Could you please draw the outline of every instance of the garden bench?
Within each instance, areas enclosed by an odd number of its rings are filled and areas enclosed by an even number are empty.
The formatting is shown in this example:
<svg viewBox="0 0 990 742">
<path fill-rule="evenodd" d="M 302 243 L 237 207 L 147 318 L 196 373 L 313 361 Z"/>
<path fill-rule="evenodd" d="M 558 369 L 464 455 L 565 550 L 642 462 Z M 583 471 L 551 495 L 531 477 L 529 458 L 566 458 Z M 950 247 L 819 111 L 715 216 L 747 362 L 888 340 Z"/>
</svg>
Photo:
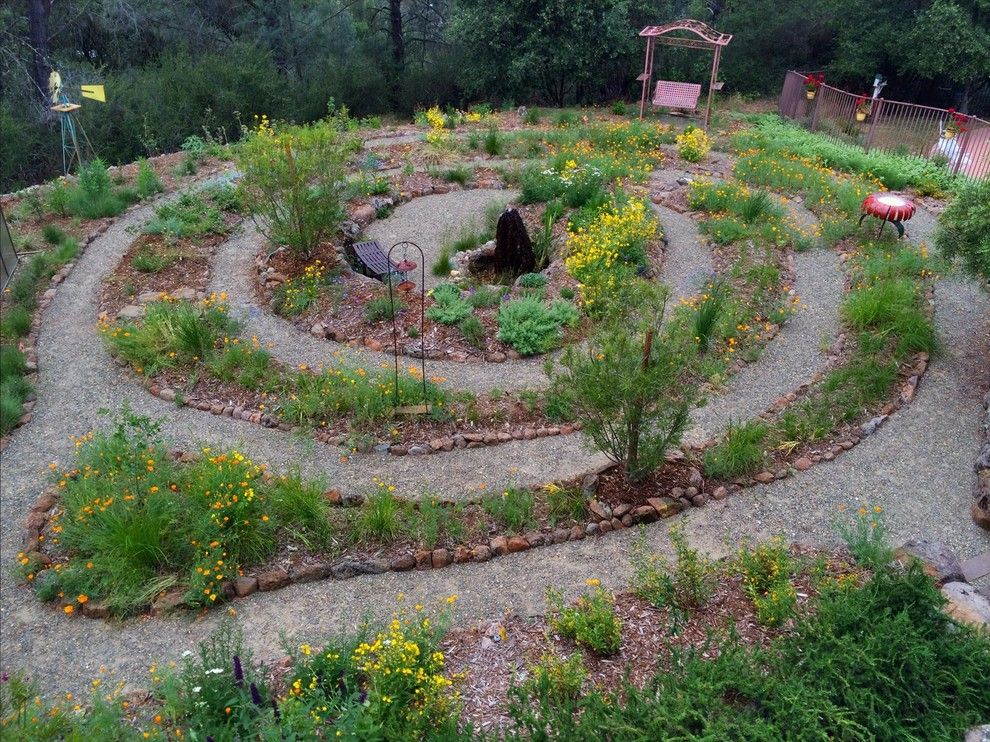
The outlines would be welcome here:
<svg viewBox="0 0 990 742">
<path fill-rule="evenodd" d="M 376 240 L 355 243 L 352 248 L 359 262 L 364 269 L 362 273 L 384 282 L 388 276 L 398 273 L 397 265 L 389 260 L 381 246 Z"/>
<path fill-rule="evenodd" d="M 662 107 L 695 110 L 701 90 L 701 84 L 666 81 L 657 81 L 657 83 L 652 102 L 653 106 Z"/>
</svg>

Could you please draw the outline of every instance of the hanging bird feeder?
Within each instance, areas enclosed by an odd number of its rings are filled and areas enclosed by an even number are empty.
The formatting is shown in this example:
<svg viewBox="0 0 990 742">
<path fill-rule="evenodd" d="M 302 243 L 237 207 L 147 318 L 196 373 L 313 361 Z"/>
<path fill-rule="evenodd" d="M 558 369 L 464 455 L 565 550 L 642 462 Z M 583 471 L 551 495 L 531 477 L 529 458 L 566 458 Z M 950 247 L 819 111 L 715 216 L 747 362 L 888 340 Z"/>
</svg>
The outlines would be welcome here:
<svg viewBox="0 0 990 742">
<path fill-rule="evenodd" d="M 403 251 L 404 253 L 402 258 L 396 265 L 395 269 L 400 279 L 396 287 L 399 292 L 404 295 L 408 294 L 415 287 L 415 283 L 409 279 L 409 274 L 417 268 L 417 263 L 409 259 L 405 253 L 409 247 L 404 246 Z"/>
</svg>

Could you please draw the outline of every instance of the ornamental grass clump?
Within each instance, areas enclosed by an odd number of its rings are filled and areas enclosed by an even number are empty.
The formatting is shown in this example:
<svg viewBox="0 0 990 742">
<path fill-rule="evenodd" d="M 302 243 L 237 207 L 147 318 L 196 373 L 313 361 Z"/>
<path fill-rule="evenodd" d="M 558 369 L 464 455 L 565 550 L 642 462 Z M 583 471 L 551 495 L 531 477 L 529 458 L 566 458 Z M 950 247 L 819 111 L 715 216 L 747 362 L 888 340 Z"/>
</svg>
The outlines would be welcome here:
<svg viewBox="0 0 990 742">
<path fill-rule="evenodd" d="M 135 415 L 125 407 L 111 430 L 87 434 L 76 440 L 78 462 L 67 470 L 51 464 L 61 506 L 49 522 L 55 564 L 34 582 L 40 598 L 61 602 L 67 614 L 91 601 L 105 605 L 114 615 L 127 615 L 141 611 L 166 590 L 178 591 L 186 605 L 209 606 L 224 599 L 224 585 L 236 579 L 241 568 L 260 564 L 272 554 L 281 536 L 293 533 L 305 540 L 325 543 L 327 535 L 327 507 L 319 487 L 302 487 L 293 477 L 263 481 L 263 469 L 236 450 L 218 452 L 205 447 L 195 463 L 179 464 L 169 455 L 169 447 L 160 434 L 160 423 Z"/>
</svg>

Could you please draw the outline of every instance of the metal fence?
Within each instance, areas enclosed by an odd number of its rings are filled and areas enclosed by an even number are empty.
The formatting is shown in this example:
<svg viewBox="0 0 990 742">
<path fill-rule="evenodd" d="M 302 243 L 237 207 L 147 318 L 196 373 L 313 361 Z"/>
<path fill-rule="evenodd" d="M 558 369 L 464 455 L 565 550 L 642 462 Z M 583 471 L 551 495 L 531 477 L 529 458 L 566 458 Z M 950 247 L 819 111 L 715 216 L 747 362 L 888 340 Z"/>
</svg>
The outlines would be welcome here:
<svg viewBox="0 0 990 742">
<path fill-rule="evenodd" d="M 824 84 L 819 87 L 813 101 L 807 98 L 804 82 L 806 73 L 791 71 L 786 75 L 778 106 L 780 116 L 792 119 L 833 140 L 861 146 L 866 150 L 879 150 L 894 153 L 915 155 L 943 162 L 950 171 L 978 179 L 990 179 L 990 122 L 970 116 L 966 123 L 966 130 L 948 138 L 944 136 L 945 124 L 952 118 L 946 109 L 888 100 L 880 98 L 870 101 L 868 113 L 862 120 L 857 120 L 857 95 Z"/>
<path fill-rule="evenodd" d="M 2 209 L 0 209 L 0 290 L 6 287 L 13 274 L 18 262 L 18 258 Z"/>
</svg>

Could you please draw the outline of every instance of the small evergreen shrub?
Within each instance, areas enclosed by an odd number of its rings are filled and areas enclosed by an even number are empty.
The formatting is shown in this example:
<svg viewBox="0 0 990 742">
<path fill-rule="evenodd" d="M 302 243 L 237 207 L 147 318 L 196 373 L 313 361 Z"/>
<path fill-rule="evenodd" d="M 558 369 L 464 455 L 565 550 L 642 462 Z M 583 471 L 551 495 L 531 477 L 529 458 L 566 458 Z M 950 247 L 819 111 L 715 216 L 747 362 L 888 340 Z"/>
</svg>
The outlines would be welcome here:
<svg viewBox="0 0 990 742">
<path fill-rule="evenodd" d="M 562 337 L 562 327 L 576 325 L 579 319 L 578 311 L 571 302 L 559 301 L 548 307 L 536 297 L 523 297 L 506 303 L 500 308 L 498 316 L 499 330 L 499 340 L 511 346 L 522 355 L 530 355 L 547 352 L 560 345 Z"/>
</svg>

